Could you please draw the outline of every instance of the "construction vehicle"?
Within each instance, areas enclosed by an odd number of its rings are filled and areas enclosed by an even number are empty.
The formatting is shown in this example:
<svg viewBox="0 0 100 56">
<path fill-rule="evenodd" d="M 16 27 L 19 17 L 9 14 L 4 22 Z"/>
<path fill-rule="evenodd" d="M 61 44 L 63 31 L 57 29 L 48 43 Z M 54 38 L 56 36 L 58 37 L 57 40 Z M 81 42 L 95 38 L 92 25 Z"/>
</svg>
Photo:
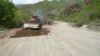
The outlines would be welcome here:
<svg viewBox="0 0 100 56">
<path fill-rule="evenodd" d="M 42 25 L 41 21 L 38 16 L 36 16 L 32 15 L 32 19 L 29 20 L 24 23 L 23 26 L 24 29 L 29 29 L 27 28 L 38 30 L 42 29 Z"/>
</svg>

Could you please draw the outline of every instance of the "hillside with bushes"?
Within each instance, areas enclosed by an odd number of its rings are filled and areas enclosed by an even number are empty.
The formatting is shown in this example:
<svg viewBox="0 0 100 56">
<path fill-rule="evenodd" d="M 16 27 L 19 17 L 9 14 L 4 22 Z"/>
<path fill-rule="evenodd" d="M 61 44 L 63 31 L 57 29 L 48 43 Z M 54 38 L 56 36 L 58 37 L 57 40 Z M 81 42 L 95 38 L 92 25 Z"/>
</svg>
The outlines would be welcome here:
<svg viewBox="0 0 100 56">
<path fill-rule="evenodd" d="M 22 26 L 23 22 L 26 20 L 30 19 L 30 17 L 34 14 L 36 14 L 33 12 L 42 12 L 43 15 L 44 13 L 47 19 L 49 18 L 50 19 L 54 18 L 52 19 L 57 20 L 59 20 L 68 22 L 73 23 L 75 23 L 76 26 L 81 26 L 85 24 L 89 25 L 88 24 L 96 25 L 100 26 L 100 0 L 54 0 L 50 1 L 46 0 L 44 0 L 37 3 L 33 4 L 25 4 L 15 5 L 12 3 L 8 1 L 8 2 L 12 4 L 12 6 L 16 9 L 13 11 L 11 11 L 12 16 L 11 17 L 7 17 L 10 15 L 6 14 L 11 12 L 9 10 L 8 12 L 9 8 L 10 8 L 9 6 L 8 10 L 5 10 L 7 13 L 4 14 L 5 16 L 6 17 L 1 17 L 0 15 L 0 17 L 4 19 L 5 18 L 5 20 L 8 22 L 6 23 L 2 23 L 0 27 L 9 28 L 18 27 Z M 0 3 L 1 7 L 5 3 L 5 7 L 6 9 L 6 4 L 7 5 L 5 1 L 4 2 L 4 3 Z M 4 10 L 3 9 L 4 8 L 0 9 L 0 10 Z M 0 20 L 1 21 L 3 22 L 3 20 Z M 3 13 L 2 11 L 2 16 L 3 14 Z M 6 19 L 9 18 L 9 20 Z M 11 22 L 13 23 L 8 23 Z"/>
<path fill-rule="evenodd" d="M 61 20 L 69 22 L 75 23 L 79 26 L 82 26 L 84 24 L 89 24 L 94 23 L 99 24 L 100 22 L 100 1 L 98 0 L 58 0 L 60 1 L 56 0 L 50 1 L 45 0 L 47 1 L 42 1 L 38 3 L 34 4 L 23 5 L 23 6 L 17 8 L 22 9 L 23 9 L 27 11 L 30 11 L 40 9 L 45 11 L 45 13 L 48 12 L 53 12 L 51 11 L 55 12 L 56 10 L 57 15 L 53 17 L 56 18 L 54 19 Z"/>
<path fill-rule="evenodd" d="M 21 27 L 23 23 L 29 16 L 30 15 L 29 12 L 22 10 L 18 9 L 14 4 L 14 2 L 13 4 L 11 0 L 0 0 L 0 29 L 4 28 L 8 28 L 6 29 L 11 28 Z"/>
<path fill-rule="evenodd" d="M 65 16 L 64 19 L 65 21 L 69 22 L 73 22 L 77 24 L 79 26 L 81 26 L 83 24 L 89 24 L 93 23 L 96 24 L 100 24 L 100 1 L 99 0 L 95 0 L 91 2 L 90 0 L 90 3 L 87 4 L 85 3 L 81 5 L 82 4 L 78 4 L 79 8 L 76 7 L 75 10 L 77 8 L 78 11 L 77 12 L 73 12 L 68 15 L 63 15 Z M 73 7 L 72 12 L 74 9 Z M 75 6 L 74 5 L 74 7 L 75 7 Z M 70 10 L 71 10 L 71 9 L 70 8 Z"/>
</svg>

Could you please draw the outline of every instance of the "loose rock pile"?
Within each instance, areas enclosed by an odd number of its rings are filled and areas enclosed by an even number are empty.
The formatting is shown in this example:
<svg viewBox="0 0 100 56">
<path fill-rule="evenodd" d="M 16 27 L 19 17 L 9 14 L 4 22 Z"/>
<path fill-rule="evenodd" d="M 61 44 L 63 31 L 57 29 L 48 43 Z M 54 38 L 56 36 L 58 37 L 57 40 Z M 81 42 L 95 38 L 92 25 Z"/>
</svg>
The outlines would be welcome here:
<svg viewBox="0 0 100 56">
<path fill-rule="evenodd" d="M 40 30 L 27 29 L 22 29 L 17 31 L 14 36 L 10 37 L 12 38 L 21 37 L 25 37 L 34 36 L 47 35 L 49 32 L 49 30 L 45 28 L 44 28 Z"/>
<path fill-rule="evenodd" d="M 0 31 L 0 39 L 6 37 L 8 32 L 8 30 L 4 30 Z"/>
</svg>

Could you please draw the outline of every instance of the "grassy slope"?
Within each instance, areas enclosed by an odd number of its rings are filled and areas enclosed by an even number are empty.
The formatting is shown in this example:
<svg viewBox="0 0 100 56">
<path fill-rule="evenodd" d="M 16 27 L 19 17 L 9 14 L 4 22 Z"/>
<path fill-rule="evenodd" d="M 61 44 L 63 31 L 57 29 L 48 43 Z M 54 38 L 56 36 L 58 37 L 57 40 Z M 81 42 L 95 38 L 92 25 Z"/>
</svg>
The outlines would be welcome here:
<svg viewBox="0 0 100 56">
<path fill-rule="evenodd" d="M 83 5 L 83 0 L 79 1 L 81 0 L 77 0 L 76 2 L 80 3 L 82 7 L 80 12 L 78 12 L 74 13 L 60 19 L 68 22 L 74 22 L 78 24 L 79 26 L 83 24 L 88 24 L 92 22 L 95 23 L 100 23 L 100 0 L 93 0 L 93 3 L 88 5 Z M 69 4 L 67 0 L 66 2 L 46 2 L 48 3 L 44 2 L 40 2 L 35 4 L 31 4 L 25 5 L 19 8 L 20 9 L 26 10 L 27 11 L 39 9 L 43 9 L 44 11 L 57 10 L 59 11 L 59 14 L 64 8 L 65 7 Z M 69 0 L 72 1 L 74 0 Z"/>
<path fill-rule="evenodd" d="M 95 0 L 92 4 L 87 5 L 83 5 L 83 6 L 80 12 L 79 12 L 72 14 L 71 14 L 64 19 L 66 21 L 70 22 L 74 22 L 78 24 L 80 26 L 83 24 L 88 24 L 92 22 L 95 23 L 100 23 L 100 1 L 99 0 Z"/>
</svg>

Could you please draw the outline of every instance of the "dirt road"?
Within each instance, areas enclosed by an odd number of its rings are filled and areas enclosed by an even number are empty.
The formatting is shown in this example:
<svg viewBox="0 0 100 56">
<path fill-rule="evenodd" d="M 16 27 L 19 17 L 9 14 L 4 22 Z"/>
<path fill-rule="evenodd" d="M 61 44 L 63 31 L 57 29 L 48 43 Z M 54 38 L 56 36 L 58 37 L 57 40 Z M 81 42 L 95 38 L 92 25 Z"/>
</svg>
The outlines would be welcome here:
<svg viewBox="0 0 100 56">
<path fill-rule="evenodd" d="M 0 40 L 0 56 L 100 56 L 100 32 L 93 32 L 88 30 L 84 30 L 71 27 L 66 23 L 64 22 L 56 22 L 58 23 L 50 27 L 50 33 L 47 35 L 40 36 L 28 37 L 12 38 L 4 39 Z"/>
</svg>

